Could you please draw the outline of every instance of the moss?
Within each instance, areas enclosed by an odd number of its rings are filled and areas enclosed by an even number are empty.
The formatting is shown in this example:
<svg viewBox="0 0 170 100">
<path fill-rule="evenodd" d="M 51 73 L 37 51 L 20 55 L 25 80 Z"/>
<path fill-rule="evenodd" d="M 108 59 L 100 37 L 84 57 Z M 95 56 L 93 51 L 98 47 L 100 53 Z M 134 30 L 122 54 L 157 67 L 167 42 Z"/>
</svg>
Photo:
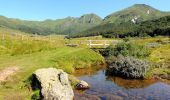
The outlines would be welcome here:
<svg viewBox="0 0 170 100">
<path fill-rule="evenodd" d="M 36 90 L 34 91 L 33 92 L 31 98 L 31 100 L 41 100 L 40 91 L 41 90 Z"/>
<path fill-rule="evenodd" d="M 69 75 L 69 80 L 71 84 L 72 88 L 77 88 L 75 86 L 81 81 L 74 76 L 73 75 Z"/>
</svg>

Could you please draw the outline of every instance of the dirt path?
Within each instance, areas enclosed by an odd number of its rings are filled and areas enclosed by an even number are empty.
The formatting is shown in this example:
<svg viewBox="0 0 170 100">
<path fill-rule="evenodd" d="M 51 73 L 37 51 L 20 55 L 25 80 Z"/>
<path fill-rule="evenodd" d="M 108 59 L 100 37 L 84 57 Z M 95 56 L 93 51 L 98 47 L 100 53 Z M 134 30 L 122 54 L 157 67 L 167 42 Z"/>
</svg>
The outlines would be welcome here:
<svg viewBox="0 0 170 100">
<path fill-rule="evenodd" d="M 0 71 L 0 82 L 2 82 L 6 81 L 7 78 L 15 73 L 17 73 L 15 72 L 19 70 L 19 68 L 17 67 L 11 67 L 7 68 L 3 70 Z"/>
</svg>

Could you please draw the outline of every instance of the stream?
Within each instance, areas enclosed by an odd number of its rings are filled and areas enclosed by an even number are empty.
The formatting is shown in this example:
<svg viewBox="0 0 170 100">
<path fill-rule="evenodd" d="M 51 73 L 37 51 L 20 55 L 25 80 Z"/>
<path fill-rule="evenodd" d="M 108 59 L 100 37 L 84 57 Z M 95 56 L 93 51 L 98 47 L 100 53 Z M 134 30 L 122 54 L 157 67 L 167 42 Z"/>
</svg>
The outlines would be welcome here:
<svg viewBox="0 0 170 100">
<path fill-rule="evenodd" d="M 95 72 L 86 70 L 87 71 L 80 70 L 77 75 L 78 79 L 83 80 L 90 84 L 91 88 L 87 90 L 81 91 L 75 90 L 75 100 L 170 100 L 170 86 L 169 81 L 166 81 L 166 82 L 154 79 L 148 80 L 133 80 L 123 79 L 119 77 L 109 77 L 105 75 L 105 71 L 103 68 L 102 70 L 96 71 Z"/>
</svg>

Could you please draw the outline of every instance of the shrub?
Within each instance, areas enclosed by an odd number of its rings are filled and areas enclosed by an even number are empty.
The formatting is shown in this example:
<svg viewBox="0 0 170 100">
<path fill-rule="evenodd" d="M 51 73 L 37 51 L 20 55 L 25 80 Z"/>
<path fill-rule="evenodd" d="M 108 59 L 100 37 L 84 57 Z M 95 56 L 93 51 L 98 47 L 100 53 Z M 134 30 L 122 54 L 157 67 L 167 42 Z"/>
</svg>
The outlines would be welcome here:
<svg viewBox="0 0 170 100">
<path fill-rule="evenodd" d="M 31 98 L 31 100 L 41 100 L 40 94 L 40 90 L 36 90 L 35 92 L 34 90 Z"/>
<path fill-rule="evenodd" d="M 106 74 L 109 75 L 115 75 L 127 78 L 144 78 L 145 73 L 149 70 L 149 64 L 147 62 L 136 59 L 131 57 L 127 57 L 119 56 L 117 60 L 112 63 L 107 69 Z"/>
<path fill-rule="evenodd" d="M 127 56 L 131 56 L 137 58 L 144 58 L 149 56 L 150 55 L 150 51 L 149 50 L 146 46 L 140 45 L 134 43 L 130 43 L 122 42 L 123 43 L 118 43 L 115 47 L 111 46 L 110 46 L 103 51 L 102 54 L 106 56 L 116 56 L 120 55 Z"/>
<path fill-rule="evenodd" d="M 127 42 L 131 40 L 129 39 L 131 38 L 127 37 L 122 39 L 124 40 L 122 41 Z"/>
<path fill-rule="evenodd" d="M 114 54 L 114 46 L 112 45 L 110 46 L 109 46 L 103 50 L 100 51 L 100 53 L 104 56 L 110 56 Z"/>
<path fill-rule="evenodd" d="M 30 90 L 32 90 L 32 93 L 31 100 L 41 100 L 42 97 L 41 92 L 41 83 L 39 82 L 34 74 L 33 74 L 27 78 L 24 82 L 25 83 L 25 87 L 26 87 Z"/>
</svg>

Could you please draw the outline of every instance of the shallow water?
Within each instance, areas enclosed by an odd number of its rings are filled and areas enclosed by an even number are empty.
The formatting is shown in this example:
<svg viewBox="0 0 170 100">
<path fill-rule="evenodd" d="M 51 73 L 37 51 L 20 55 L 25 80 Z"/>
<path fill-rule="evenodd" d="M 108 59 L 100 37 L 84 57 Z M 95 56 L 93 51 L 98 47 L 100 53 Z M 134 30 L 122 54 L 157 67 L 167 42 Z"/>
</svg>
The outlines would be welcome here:
<svg viewBox="0 0 170 100">
<path fill-rule="evenodd" d="M 170 100 L 170 85 L 169 85 L 165 82 L 164 82 L 157 80 L 130 80 L 124 79 L 117 77 L 109 77 L 105 76 L 105 70 L 102 70 L 98 71 L 94 74 L 89 73 L 85 73 L 85 75 L 82 75 L 79 74 L 78 78 L 81 80 L 83 80 L 90 84 L 91 88 L 87 90 L 83 91 L 81 91 L 81 96 L 86 95 L 88 95 L 88 100 L 90 97 L 94 98 L 90 100 L 98 100 L 95 98 L 99 98 L 102 100 L 114 100 L 115 98 L 119 99 L 130 100 Z M 82 73 L 80 74 L 83 74 L 83 71 L 79 71 Z M 86 72 L 88 72 L 87 70 Z M 85 98 L 84 100 L 86 100 Z M 79 92 L 80 94 L 80 91 Z"/>
</svg>

